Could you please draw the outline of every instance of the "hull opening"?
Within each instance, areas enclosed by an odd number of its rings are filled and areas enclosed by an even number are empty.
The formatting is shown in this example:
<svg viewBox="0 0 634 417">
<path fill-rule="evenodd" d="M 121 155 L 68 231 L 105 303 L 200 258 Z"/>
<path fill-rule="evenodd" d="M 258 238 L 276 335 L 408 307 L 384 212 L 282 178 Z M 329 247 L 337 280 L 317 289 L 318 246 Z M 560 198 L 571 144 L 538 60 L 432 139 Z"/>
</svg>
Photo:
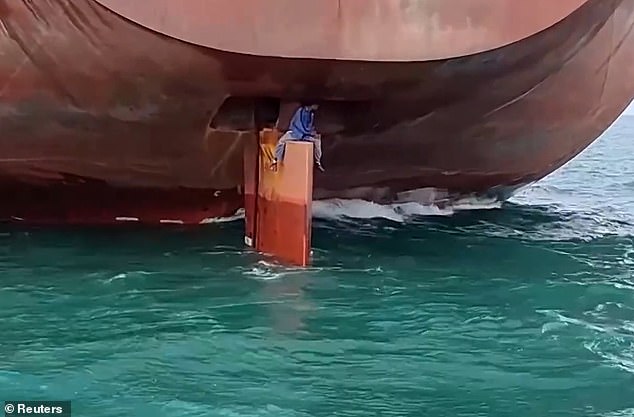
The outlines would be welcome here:
<svg viewBox="0 0 634 417">
<path fill-rule="evenodd" d="M 220 107 L 211 118 L 209 125 L 209 129 L 249 132 L 264 128 L 274 128 L 278 121 L 280 113 L 280 106 L 281 100 L 273 97 L 247 97 L 231 96 L 224 100 Z"/>
</svg>

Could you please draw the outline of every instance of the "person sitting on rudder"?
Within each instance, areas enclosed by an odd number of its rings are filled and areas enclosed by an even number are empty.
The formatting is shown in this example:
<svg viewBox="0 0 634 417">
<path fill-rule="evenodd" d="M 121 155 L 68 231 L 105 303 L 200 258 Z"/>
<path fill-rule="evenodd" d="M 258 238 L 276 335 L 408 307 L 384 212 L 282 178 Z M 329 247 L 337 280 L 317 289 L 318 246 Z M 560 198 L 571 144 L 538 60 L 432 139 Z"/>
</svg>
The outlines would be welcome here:
<svg viewBox="0 0 634 417">
<path fill-rule="evenodd" d="M 318 169 L 323 172 L 324 169 L 321 163 L 322 152 L 321 147 L 321 136 L 316 131 L 314 124 L 314 112 L 320 107 L 316 104 L 307 105 L 303 104 L 294 114 L 291 120 L 288 131 L 281 137 L 276 146 L 275 151 L 275 158 L 271 166 L 271 170 L 277 170 L 278 161 L 283 160 L 286 142 L 291 141 L 309 141 L 313 143 L 314 155 L 315 163 Z"/>
</svg>

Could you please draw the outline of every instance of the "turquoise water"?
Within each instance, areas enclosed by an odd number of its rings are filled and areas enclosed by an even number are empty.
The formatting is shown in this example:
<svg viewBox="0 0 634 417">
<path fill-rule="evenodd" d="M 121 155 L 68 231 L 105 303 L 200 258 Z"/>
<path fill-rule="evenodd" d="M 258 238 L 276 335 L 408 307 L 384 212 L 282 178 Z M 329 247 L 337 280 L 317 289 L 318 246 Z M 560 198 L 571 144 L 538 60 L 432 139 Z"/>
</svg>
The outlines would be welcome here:
<svg viewBox="0 0 634 417">
<path fill-rule="evenodd" d="M 577 159 L 553 175 L 519 194 L 501 208 L 474 210 L 439 210 L 409 205 L 384 207 L 350 201 L 322 204 L 317 207 L 314 266 L 306 270 L 281 268 L 243 250 L 240 221 L 213 225 L 203 229 L 54 230 L 2 228 L 0 234 L 0 399 L 72 399 L 74 416 L 540 416 L 634 416 L 634 117 L 626 117 Z"/>
</svg>

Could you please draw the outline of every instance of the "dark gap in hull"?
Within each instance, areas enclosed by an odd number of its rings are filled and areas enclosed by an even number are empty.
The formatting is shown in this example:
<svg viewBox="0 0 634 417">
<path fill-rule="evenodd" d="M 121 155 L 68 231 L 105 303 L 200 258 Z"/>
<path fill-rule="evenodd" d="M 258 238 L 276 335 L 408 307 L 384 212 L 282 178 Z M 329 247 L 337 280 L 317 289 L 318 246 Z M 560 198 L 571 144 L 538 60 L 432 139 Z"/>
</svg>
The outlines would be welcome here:
<svg viewBox="0 0 634 417">
<path fill-rule="evenodd" d="M 283 131 L 287 129 L 294 112 L 300 105 L 300 99 L 294 99 L 288 101 L 273 97 L 239 97 L 233 96 L 226 99 L 215 114 L 211 118 L 208 128 L 218 130 L 245 131 L 251 131 L 268 128 L 274 128 Z M 367 130 L 367 116 L 373 112 L 375 104 L 371 101 L 308 99 L 301 99 L 302 102 L 319 104 L 320 108 L 316 115 L 316 126 L 323 135 L 348 133 L 353 134 L 360 134 Z"/>
<path fill-rule="evenodd" d="M 272 97 L 232 97 L 227 98 L 212 117 L 209 124 L 209 128 L 219 130 L 244 131 L 252 131 L 257 128 L 273 128 L 276 126 L 280 112 L 280 100 Z"/>
</svg>

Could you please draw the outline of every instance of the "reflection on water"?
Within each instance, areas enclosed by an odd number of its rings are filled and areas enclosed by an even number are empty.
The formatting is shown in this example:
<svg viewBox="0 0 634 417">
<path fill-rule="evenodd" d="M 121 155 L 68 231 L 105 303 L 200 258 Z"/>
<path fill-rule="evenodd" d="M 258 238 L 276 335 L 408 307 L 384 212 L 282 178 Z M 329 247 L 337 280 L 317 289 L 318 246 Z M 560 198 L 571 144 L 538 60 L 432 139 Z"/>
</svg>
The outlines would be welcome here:
<svg viewBox="0 0 634 417">
<path fill-rule="evenodd" d="M 261 291 L 261 299 L 267 300 L 268 313 L 270 316 L 272 329 L 280 333 L 286 333 L 293 334 L 301 330 L 305 330 L 306 326 L 305 319 L 309 317 L 316 307 L 314 303 L 307 298 L 305 288 L 310 285 L 311 279 L 310 275 L 302 272 L 287 275 L 282 279 L 264 280 L 264 285 Z"/>
</svg>

